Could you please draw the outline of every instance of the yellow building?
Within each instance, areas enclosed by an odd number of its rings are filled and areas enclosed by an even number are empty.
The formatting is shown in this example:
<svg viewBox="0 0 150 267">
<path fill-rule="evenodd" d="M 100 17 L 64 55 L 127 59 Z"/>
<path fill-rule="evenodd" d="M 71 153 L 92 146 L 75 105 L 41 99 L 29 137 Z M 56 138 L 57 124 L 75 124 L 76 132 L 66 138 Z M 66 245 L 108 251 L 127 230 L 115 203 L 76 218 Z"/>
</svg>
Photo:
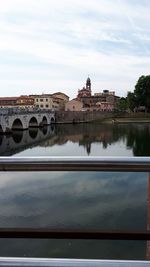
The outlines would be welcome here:
<svg viewBox="0 0 150 267">
<path fill-rule="evenodd" d="M 52 110 L 56 111 L 54 110 L 59 110 L 59 102 L 56 97 L 55 99 L 53 96 L 54 95 L 48 94 L 42 94 L 40 95 L 31 95 L 34 99 L 34 103 L 35 107 L 42 109 L 48 109 Z"/>
<path fill-rule="evenodd" d="M 51 95 L 53 96 L 53 97 L 58 99 L 59 105 L 59 110 L 65 110 L 65 106 L 68 101 L 69 101 L 69 97 L 65 94 L 61 92 L 57 92 Z"/>
</svg>

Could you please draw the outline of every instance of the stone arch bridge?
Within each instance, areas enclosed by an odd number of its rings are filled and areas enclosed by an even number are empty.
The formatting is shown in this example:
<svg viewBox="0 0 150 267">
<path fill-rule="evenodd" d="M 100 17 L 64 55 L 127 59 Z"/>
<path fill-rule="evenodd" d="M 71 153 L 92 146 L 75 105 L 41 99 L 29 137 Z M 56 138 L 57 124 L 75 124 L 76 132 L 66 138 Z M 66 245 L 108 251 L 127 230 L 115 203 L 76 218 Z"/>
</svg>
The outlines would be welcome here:
<svg viewBox="0 0 150 267">
<path fill-rule="evenodd" d="M 13 130 L 22 130 L 27 129 L 33 127 L 42 127 L 45 125 L 49 125 L 53 123 L 55 123 L 55 116 L 54 112 L 45 110 L 38 110 L 33 108 L 31 109 L 27 109 L 12 108 L 8 109 L 4 109 L 0 110 L 0 132 L 5 133 L 11 132 Z"/>
</svg>

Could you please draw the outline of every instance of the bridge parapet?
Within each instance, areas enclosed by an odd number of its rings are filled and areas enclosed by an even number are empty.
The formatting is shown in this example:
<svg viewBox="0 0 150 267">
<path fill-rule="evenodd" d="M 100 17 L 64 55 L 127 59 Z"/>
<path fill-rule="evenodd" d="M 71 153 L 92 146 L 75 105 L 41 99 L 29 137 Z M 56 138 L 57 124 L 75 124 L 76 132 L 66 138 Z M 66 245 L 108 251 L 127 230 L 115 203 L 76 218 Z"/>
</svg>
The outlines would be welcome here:
<svg viewBox="0 0 150 267">
<path fill-rule="evenodd" d="M 0 115 L 7 115 L 11 116 L 10 115 L 18 114 L 22 114 L 37 113 L 35 114 L 44 113 L 48 113 L 55 114 L 55 112 L 51 110 L 37 108 L 35 107 L 36 108 L 32 107 L 34 108 L 30 107 L 23 108 L 17 107 L 13 107 L 15 108 L 1 108 L 0 111 Z"/>
</svg>

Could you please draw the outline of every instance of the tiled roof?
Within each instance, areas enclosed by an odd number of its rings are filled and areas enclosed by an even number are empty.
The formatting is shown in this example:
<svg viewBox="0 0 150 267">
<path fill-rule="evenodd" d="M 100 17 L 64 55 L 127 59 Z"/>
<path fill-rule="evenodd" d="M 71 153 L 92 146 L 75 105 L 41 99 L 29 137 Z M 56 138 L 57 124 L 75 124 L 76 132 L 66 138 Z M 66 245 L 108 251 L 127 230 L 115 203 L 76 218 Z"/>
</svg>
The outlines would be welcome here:
<svg viewBox="0 0 150 267">
<path fill-rule="evenodd" d="M 16 100 L 20 97 L 0 97 L 0 100 L 5 100 L 3 101 L 12 100 Z"/>
</svg>

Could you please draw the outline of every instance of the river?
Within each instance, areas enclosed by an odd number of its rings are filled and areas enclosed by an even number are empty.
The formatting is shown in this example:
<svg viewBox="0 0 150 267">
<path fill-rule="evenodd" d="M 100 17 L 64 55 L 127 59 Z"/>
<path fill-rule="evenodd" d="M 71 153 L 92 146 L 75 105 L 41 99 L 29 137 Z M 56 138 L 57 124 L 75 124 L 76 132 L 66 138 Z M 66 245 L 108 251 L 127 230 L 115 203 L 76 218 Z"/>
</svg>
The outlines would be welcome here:
<svg viewBox="0 0 150 267">
<path fill-rule="evenodd" d="M 46 227 L 64 229 L 72 229 L 127 230 L 146 230 L 148 221 L 149 207 L 147 199 L 148 195 L 148 173 L 127 173 L 87 172 L 77 173 L 73 172 L 31 173 L 6 173 L 0 173 L 0 227 Z M 149 143 L 150 135 L 150 128 L 149 124 L 139 124 L 100 124 L 60 125 L 47 127 L 43 129 L 33 129 L 29 131 L 15 132 L 9 136 L 0 135 L 0 155 L 4 156 L 113 156 L 150 156 L 150 147 Z M 54 257 L 77 258 L 132 259 L 146 259 L 147 242 L 141 241 L 113 241 L 51 240 L 11 240 L 0 240 L 0 256 Z"/>
</svg>

